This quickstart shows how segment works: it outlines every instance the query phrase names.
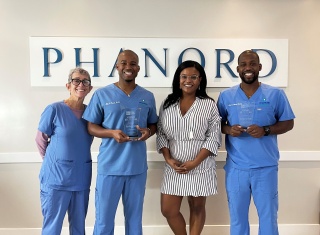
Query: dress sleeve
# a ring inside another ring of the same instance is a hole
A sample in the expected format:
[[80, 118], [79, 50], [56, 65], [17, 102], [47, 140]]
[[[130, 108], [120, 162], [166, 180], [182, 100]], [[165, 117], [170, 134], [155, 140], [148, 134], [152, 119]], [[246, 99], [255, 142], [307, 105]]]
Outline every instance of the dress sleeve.
[[203, 144], [202, 148], [208, 149], [214, 156], [217, 156], [218, 152], [218, 150], [221, 146], [222, 137], [221, 130], [221, 119], [216, 105], [214, 101], [212, 108], [211, 106], [211, 113], [209, 121], [208, 129], [206, 133], [206, 139]]
[[162, 153], [161, 150], [164, 147], [169, 148], [169, 144], [168, 139], [166, 135], [163, 130], [162, 122], [163, 112], [164, 114], [163, 107], [163, 102], [162, 104], [159, 111], [159, 117], [157, 125], [157, 130], [156, 145], [158, 153]]

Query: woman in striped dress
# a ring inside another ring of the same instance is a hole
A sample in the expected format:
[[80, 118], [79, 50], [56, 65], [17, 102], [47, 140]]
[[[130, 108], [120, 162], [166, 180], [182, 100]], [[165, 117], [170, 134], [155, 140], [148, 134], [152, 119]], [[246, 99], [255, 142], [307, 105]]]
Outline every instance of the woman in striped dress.
[[181, 203], [184, 196], [188, 198], [190, 213], [190, 235], [196, 235], [200, 234], [204, 226], [206, 213], [205, 210], [206, 196], [217, 194], [217, 185], [215, 165], [215, 157], [221, 144], [220, 116], [214, 100], [207, 95], [206, 90], [207, 81], [205, 72], [202, 66], [198, 63], [194, 61], [184, 61], [177, 69], [175, 73], [172, 85], [173, 92], [165, 99], [160, 108], [157, 137], [157, 148], [158, 152], [163, 154], [165, 161], [165, 165], [164, 174], [161, 186], [161, 211], [175, 235], [187, 235], [186, 223], [184, 218], [180, 211]]

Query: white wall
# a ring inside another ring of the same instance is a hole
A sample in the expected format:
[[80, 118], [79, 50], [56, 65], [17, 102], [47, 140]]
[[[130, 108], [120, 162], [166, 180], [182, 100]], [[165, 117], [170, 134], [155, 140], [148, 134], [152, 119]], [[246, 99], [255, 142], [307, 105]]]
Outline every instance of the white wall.
[[[320, 0], [276, 0], [262, 1], [240, 0], [201, 0], [197, 1], [185, 0], [169, 0], [155, 1], [149, 0], [131, 1], [127, 0], [119, 1], [104, 0], [88, 1], [64, 1], [32, 0], [26, 1], [0, 0], [0, 69], [1, 73], [0, 116], [0, 234], [38, 234], [41, 226], [41, 215], [39, 197], [38, 174], [41, 164], [37, 157], [34, 138], [41, 112], [47, 104], [69, 97], [63, 83], [61, 88], [38, 88], [30, 86], [28, 37], [34, 36], [126, 37], [134, 37], [231, 38], [257, 39], [272, 38], [280, 38], [289, 39], [289, 85], [285, 90], [296, 115], [294, 130], [279, 137], [279, 145], [281, 150], [290, 161], [280, 161], [279, 182], [280, 206], [279, 221], [282, 234], [299, 235], [319, 234], [320, 144], [319, 137], [320, 127], [317, 123], [320, 112], [319, 100], [320, 74], [319, 58], [320, 48], [318, 43], [320, 39]], [[162, 172], [162, 162], [150, 162], [144, 213], [145, 234], [168, 234], [166, 222], [159, 212], [159, 188]], [[205, 234], [228, 234], [228, 211], [224, 186], [223, 161], [218, 161], [219, 195], [208, 198]], [[89, 232], [94, 223], [94, 178], [87, 222]], [[149, 88], [155, 95], [158, 106], [170, 91], [170, 88]], [[155, 156], [155, 138], [148, 141], [150, 155]], [[255, 208], [251, 207], [251, 221], [253, 225], [258, 223]], [[221, 89], [209, 88], [208, 93], [216, 99]], [[124, 225], [120, 209], [116, 219], [116, 226]], [[94, 152], [98, 151], [99, 140], [95, 140], [93, 147]], [[302, 160], [306, 155], [306, 161], [294, 161], [296, 155]], [[183, 211], [187, 215], [187, 208], [184, 202]], [[27, 160], [22, 160], [25, 155]]]

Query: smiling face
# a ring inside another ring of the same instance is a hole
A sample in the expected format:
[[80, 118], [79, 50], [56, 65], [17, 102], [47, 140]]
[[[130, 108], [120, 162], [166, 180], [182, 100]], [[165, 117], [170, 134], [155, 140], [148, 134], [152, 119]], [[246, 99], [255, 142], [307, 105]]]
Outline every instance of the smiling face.
[[259, 61], [259, 58], [257, 54], [250, 51], [248, 51], [243, 53], [239, 56], [237, 70], [242, 81], [243, 82], [247, 84], [251, 84], [255, 82], [258, 82], [259, 72], [262, 68], [262, 66]]
[[180, 76], [180, 89], [181, 89], [183, 94], [196, 94], [196, 92], [200, 85], [201, 79], [199, 71], [194, 67], [188, 67], [181, 71]]
[[134, 80], [137, 76], [140, 69], [138, 56], [132, 51], [128, 50], [124, 51], [119, 54], [116, 66], [117, 70], [119, 74], [119, 80], [123, 80], [127, 82], [130, 82]]
[[[71, 77], [71, 78], [70, 82], [66, 84], [66, 86], [70, 93], [70, 96], [76, 99], [84, 99], [86, 95], [90, 92], [92, 88], [91, 84], [88, 86], [83, 85], [83, 80], [89, 80], [90, 82], [90, 79], [88, 75], [84, 73], [74, 72]], [[78, 80], [82, 81], [77, 85], [76, 86], [77, 80]], [[73, 82], [71, 81], [74, 80]]]

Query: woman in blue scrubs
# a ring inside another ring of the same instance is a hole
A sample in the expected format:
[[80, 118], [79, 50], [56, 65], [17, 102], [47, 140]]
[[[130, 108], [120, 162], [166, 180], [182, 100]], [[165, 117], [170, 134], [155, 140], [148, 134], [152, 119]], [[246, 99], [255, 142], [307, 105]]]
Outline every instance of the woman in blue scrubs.
[[81, 118], [86, 107], [83, 103], [86, 96], [92, 89], [90, 76], [88, 72], [81, 68], [74, 68], [70, 73], [66, 87], [70, 93], [70, 97], [62, 101], [56, 102], [47, 106], [41, 116], [36, 139], [37, 146], [42, 157], [43, 161], [39, 177], [40, 181], [40, 195], [43, 218], [42, 234], [47, 235], [60, 234], [62, 227], [65, 214], [68, 213], [69, 229], [70, 234], [75, 235], [81, 235], [85, 234], [85, 219], [87, 212], [92, 171], [92, 164], [90, 148], [92, 143], [93, 137], [87, 133], [87, 121]]

